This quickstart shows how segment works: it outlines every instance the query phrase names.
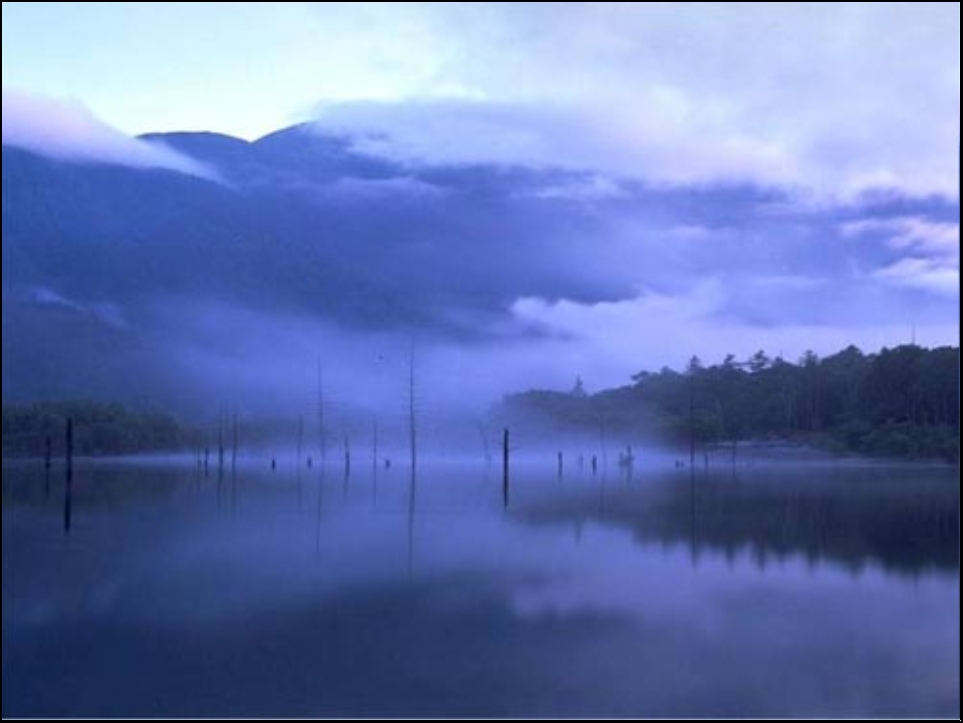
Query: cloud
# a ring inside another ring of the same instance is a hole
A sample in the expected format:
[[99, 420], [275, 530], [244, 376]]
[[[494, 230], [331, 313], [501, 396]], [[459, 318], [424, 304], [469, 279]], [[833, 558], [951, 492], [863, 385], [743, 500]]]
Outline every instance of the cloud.
[[[778, 326], [759, 325], [743, 318], [722, 318], [734, 294], [720, 278], [698, 282], [686, 291], [675, 294], [641, 293], [634, 297], [614, 302], [584, 303], [563, 299], [552, 301], [541, 298], [519, 299], [511, 309], [520, 323], [537, 324], [557, 333], [559, 339], [551, 353], [542, 356], [553, 360], [542, 372], [556, 384], [567, 384], [574, 373], [585, 374], [587, 383], [623, 384], [634, 371], [657, 368], [666, 364], [681, 369], [690, 356], [712, 354], [719, 360], [728, 352], [745, 359], [760, 348], [793, 361], [810, 348], [821, 354], [832, 353], [852, 343], [871, 352], [909, 337], [910, 325], [899, 320], [878, 319], [873, 321], [827, 318], [820, 322], [804, 321], [788, 316]], [[958, 335], [958, 320], [932, 320], [917, 326], [917, 338], [923, 345], [951, 343]]]
[[840, 227], [845, 236], [853, 237], [873, 233], [882, 233], [888, 236], [888, 244], [895, 249], [915, 250], [949, 256], [959, 257], [959, 224], [933, 221], [920, 217], [899, 217], [882, 219], [873, 218], [847, 222]]
[[590, 174], [590, 175], [569, 179], [534, 190], [529, 195], [536, 198], [591, 202], [609, 199], [627, 198], [629, 195], [616, 179], [598, 174]]
[[425, 198], [443, 197], [446, 192], [444, 188], [407, 176], [371, 179], [367, 178], [344, 177], [326, 186], [320, 187], [320, 193], [325, 196], [330, 196], [342, 201], [350, 201], [355, 200], [381, 202], [386, 201], [395, 202], [406, 197]]
[[158, 142], [142, 140], [128, 136], [100, 121], [81, 104], [32, 93], [4, 88], [2, 98], [2, 143], [52, 158], [69, 161], [121, 165], [136, 168], [162, 168], [208, 179], [216, 179], [216, 172], [211, 168]]
[[313, 127], [320, 132], [350, 137], [358, 151], [412, 163], [521, 165], [632, 176], [651, 182], [678, 185], [725, 182], [735, 184], [749, 181], [788, 184], [800, 181], [783, 149], [747, 139], [716, 144], [709, 133], [686, 134], [681, 126], [652, 127], [652, 118], [629, 125], [603, 112], [555, 103], [536, 104], [454, 99], [431, 99], [396, 102], [355, 102], [327, 104], [320, 107]]
[[399, 8], [388, 11], [400, 17], [420, 43], [403, 51], [406, 56], [418, 55], [418, 81], [399, 96], [323, 105], [319, 120], [322, 128], [355, 128], [367, 148], [434, 161], [550, 164], [629, 174], [651, 181], [677, 184], [735, 182], [784, 185], [849, 199], [872, 189], [889, 188], [913, 195], [939, 194], [958, 199], [956, 149], [959, 141], [959, 5], [929, 4], [753, 4], [617, 3], [527, 4], [475, 7]]
[[66, 297], [50, 288], [41, 286], [25, 289], [27, 298], [39, 305], [61, 306], [86, 316], [90, 316], [107, 325], [119, 329], [128, 329], [129, 324], [122, 310], [115, 304], [108, 302], [95, 302], [83, 303]]
[[918, 289], [952, 297], [959, 296], [959, 223], [933, 221], [920, 217], [905, 216], [885, 219], [865, 219], [843, 223], [840, 229], [844, 237], [874, 237], [883, 239], [886, 246], [898, 254], [899, 258], [873, 272], [873, 276], [881, 281], [902, 287]]
[[768, 289], [774, 287], [779, 289], [804, 291], [813, 289], [826, 285], [826, 279], [795, 274], [776, 274], [774, 275], [762, 275], [751, 279], [751, 283], [764, 289]]
[[629, 174], [655, 182], [686, 183], [746, 182], [792, 186], [825, 195], [854, 197], [870, 189], [891, 188], [913, 195], [939, 194], [958, 199], [957, 156], [959, 137], [959, 7], [955, 4], [746, 4], [576, 3], [560, 6], [552, 3], [393, 8], [376, 11], [393, 16], [407, 32], [389, 45], [395, 55], [418, 59], [416, 79], [399, 95], [322, 106], [321, 127], [356, 127], [366, 145], [406, 156], [456, 162], [487, 161], [551, 164]]
[[30, 24], [31, 6], [4, 6], [4, 79], [24, 87], [58, 88], [91, 99], [121, 127], [148, 130], [207, 128], [251, 137], [308, 115], [316, 102], [325, 104], [322, 122], [347, 118], [331, 104], [379, 103], [364, 110], [369, 125], [405, 152], [431, 153], [436, 158], [553, 163], [677, 184], [735, 181], [787, 185], [828, 195], [854, 196], [884, 186], [921, 197], [934, 193], [958, 199], [960, 12], [959, 3], [667, 3], [254, 3], [243, 6], [112, 6], [91, 20], [91, 8], [57, 7], [56, 16], [87, 31], [61, 34], [52, 56], [43, 23]]
[[938, 260], [916, 257], [902, 259], [874, 273], [877, 278], [901, 286], [929, 291], [951, 296], [958, 296], [960, 280], [958, 267], [952, 267], [941, 264]]

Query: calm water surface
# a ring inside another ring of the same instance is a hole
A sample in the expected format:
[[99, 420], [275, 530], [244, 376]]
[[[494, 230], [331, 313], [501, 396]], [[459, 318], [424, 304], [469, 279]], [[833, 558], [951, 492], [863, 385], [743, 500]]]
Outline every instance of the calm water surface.
[[632, 478], [570, 473], [559, 481], [550, 462], [515, 470], [508, 509], [503, 508], [499, 472], [475, 465], [427, 465], [413, 487], [402, 469], [325, 475], [252, 462], [232, 475], [203, 477], [186, 462], [80, 462], [73, 482], [67, 531], [63, 471], [55, 466], [47, 481], [40, 462], [3, 465], [3, 716], [208, 716], [437, 715], [486, 716], [959, 716], [959, 486], [957, 469], [906, 465], [764, 465], [694, 474], [664, 464], [636, 470]]

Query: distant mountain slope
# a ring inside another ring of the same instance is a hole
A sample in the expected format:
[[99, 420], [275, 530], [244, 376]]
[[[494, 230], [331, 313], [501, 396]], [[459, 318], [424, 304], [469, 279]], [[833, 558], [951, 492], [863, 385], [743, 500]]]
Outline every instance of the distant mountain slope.
[[[406, 162], [359, 152], [349, 139], [321, 135], [309, 126], [292, 126], [251, 142], [214, 133], [168, 133], [143, 136], [204, 164], [215, 176], [209, 179], [168, 170], [56, 160], [6, 145], [2, 148], [3, 393], [5, 401], [84, 396], [114, 398], [143, 392], [195, 400], [201, 379], [196, 356], [207, 353], [205, 373], [223, 375], [224, 358], [238, 359], [237, 341], [247, 342], [246, 354], [272, 352], [274, 365], [294, 355], [311, 359], [319, 353], [320, 326], [357, 337], [426, 338], [513, 347], [519, 340], [566, 336], [566, 322], [609, 317], [622, 328], [643, 297], [683, 313], [760, 326], [794, 323], [883, 324], [902, 313], [904, 297], [880, 289], [903, 253], [889, 238], [896, 221], [919, 217], [940, 228], [958, 218], [958, 203], [939, 199], [872, 199], [860, 207], [813, 208], [793, 202], [782, 190], [739, 185], [668, 187], [558, 168]], [[552, 325], [525, 318], [517, 309], [525, 304], [562, 322]], [[230, 324], [256, 318], [261, 334]], [[870, 231], [857, 242], [845, 233], [854, 227]], [[288, 329], [283, 353], [276, 331]], [[184, 367], [199, 377], [189, 384]]]
[[[213, 167], [221, 182], [164, 170], [54, 160], [4, 145], [2, 155], [3, 374], [5, 399], [59, 396], [73, 388], [96, 395], [116, 384], [138, 349], [155, 347], [178, 329], [159, 328], [151, 310], [173, 301], [214, 302], [262, 311], [322, 319], [361, 330], [411, 330], [456, 337], [485, 333], [478, 320], [498, 318], [519, 295], [599, 298], [619, 291], [552, 262], [549, 249], [563, 250], [569, 239], [599, 225], [577, 205], [534, 198], [529, 192], [576, 175], [495, 167], [413, 167], [353, 152], [346, 140], [321, 137], [298, 125], [251, 143], [215, 133], [172, 133], [146, 135]], [[90, 335], [110, 337], [109, 364]], [[111, 319], [88, 312], [90, 308], [111, 309]]]

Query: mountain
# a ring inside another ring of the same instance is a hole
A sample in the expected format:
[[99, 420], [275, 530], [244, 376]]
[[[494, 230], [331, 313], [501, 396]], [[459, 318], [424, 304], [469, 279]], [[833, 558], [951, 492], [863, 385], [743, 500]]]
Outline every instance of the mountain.
[[498, 326], [514, 299], [525, 296], [604, 298], [623, 291], [555, 260], [571, 238], [594, 234], [601, 224], [584, 205], [561, 198], [540, 196], [541, 191], [580, 182], [580, 173], [490, 166], [446, 167], [408, 164], [355, 152], [347, 139], [319, 136], [305, 126], [294, 126], [252, 142], [213, 133], [150, 134], [141, 140], [165, 145], [209, 166], [214, 180], [166, 170], [56, 160], [5, 145], [2, 152], [3, 389], [5, 401], [83, 395], [167, 394], [180, 383], [157, 359], [171, 342], [184, 336], [177, 309], [211, 305], [240, 308], [281, 317], [317, 319], [368, 333], [417, 333], [473, 339]]
[[[262, 404], [273, 408], [281, 397], [302, 403], [320, 356], [341, 372], [355, 371], [353, 391], [370, 391], [382, 358], [396, 368], [416, 338], [433, 373], [447, 375], [448, 394], [463, 397], [485, 382], [487, 399], [545, 376], [549, 364], [568, 379], [593, 362], [571, 341], [609, 320], [620, 331], [603, 333], [593, 363], [606, 368], [608, 357], [642, 354], [636, 343], [664, 347], [675, 330], [695, 318], [705, 327], [754, 326], [764, 336], [771, 327], [830, 325], [848, 329], [890, 326], [910, 310], [959, 323], [955, 304], [894, 280], [909, 251], [893, 237], [905, 228], [941, 233], [959, 217], [955, 200], [880, 196], [841, 206], [808, 205], [784, 190], [741, 185], [662, 186], [622, 177], [548, 167], [432, 163], [362, 151], [356, 139], [321, 135], [314, 126], [299, 124], [251, 142], [214, 133], [169, 133], [141, 136], [140, 143], [162, 144], [209, 170], [200, 176], [172, 170], [59, 160], [6, 145], [2, 146], [3, 401], [31, 401], [83, 397], [131, 403], [148, 398], [189, 409], [206, 408], [243, 390], [259, 389]], [[644, 341], [632, 326], [644, 311], [650, 331]]]

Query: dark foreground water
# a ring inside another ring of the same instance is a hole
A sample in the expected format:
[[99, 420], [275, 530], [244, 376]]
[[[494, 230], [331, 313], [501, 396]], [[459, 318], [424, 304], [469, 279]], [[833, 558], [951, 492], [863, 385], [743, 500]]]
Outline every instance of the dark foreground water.
[[936, 466], [758, 466], [694, 475], [668, 465], [604, 479], [570, 473], [561, 481], [534, 468], [517, 469], [506, 511], [498, 471], [470, 465], [427, 467], [413, 490], [404, 471], [359, 470], [351, 477], [244, 468], [235, 478], [200, 475], [187, 464], [80, 463], [72, 489], [69, 531], [65, 529], [65, 484], [56, 466], [46, 483], [41, 463], [3, 466], [3, 716], [318, 716], [322, 715], [601, 716], [959, 716], [959, 484], [956, 470]]

